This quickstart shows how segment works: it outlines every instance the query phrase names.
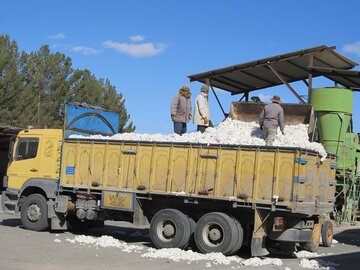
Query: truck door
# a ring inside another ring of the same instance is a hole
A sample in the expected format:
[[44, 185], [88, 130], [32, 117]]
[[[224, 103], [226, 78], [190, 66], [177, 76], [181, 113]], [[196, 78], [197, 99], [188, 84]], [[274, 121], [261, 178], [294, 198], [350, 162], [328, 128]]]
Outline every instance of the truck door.
[[20, 189], [25, 182], [29, 179], [38, 177], [39, 163], [39, 155], [40, 151], [39, 148], [40, 136], [33, 136], [29, 137], [24, 136], [18, 137], [15, 143], [14, 149], [12, 157], [12, 161], [9, 166], [8, 171], [8, 187], [11, 189]]

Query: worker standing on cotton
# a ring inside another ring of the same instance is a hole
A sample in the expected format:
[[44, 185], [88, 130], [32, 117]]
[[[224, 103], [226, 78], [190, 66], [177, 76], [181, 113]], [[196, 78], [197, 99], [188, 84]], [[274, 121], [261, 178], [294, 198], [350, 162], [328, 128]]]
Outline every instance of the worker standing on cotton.
[[194, 116], [193, 121], [197, 126], [197, 131], [200, 131], [202, 134], [206, 129], [208, 126], [209, 128], [210, 120], [210, 114], [208, 102], [208, 98], [209, 86], [205, 84], [201, 87], [201, 91], [195, 100]]
[[181, 135], [187, 132], [187, 123], [192, 117], [191, 113], [192, 109], [191, 104], [191, 94], [190, 89], [188, 85], [184, 85], [179, 91], [177, 95], [173, 98], [173, 100], [171, 104], [171, 118], [173, 122], [174, 126], [174, 132], [178, 134], [179, 135]]
[[272, 103], [265, 106], [262, 110], [259, 116], [259, 123], [263, 133], [263, 136], [266, 142], [266, 146], [271, 146], [276, 138], [277, 133], [277, 129], [279, 126], [281, 131], [285, 136], [284, 131], [284, 114], [283, 109], [280, 105], [280, 96], [274, 95], [272, 99]]

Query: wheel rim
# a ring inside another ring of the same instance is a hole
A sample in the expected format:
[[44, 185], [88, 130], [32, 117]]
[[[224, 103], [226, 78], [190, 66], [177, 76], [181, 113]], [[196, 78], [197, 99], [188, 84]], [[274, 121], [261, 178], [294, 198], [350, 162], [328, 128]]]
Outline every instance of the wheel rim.
[[327, 230], [327, 237], [329, 241], [332, 241], [333, 235], [333, 231], [331, 226], [329, 226]]
[[32, 221], [33, 222], [39, 221], [41, 217], [42, 213], [41, 208], [36, 204], [32, 204], [28, 207], [27, 212], [27, 216], [28, 220]]
[[223, 233], [223, 228], [218, 224], [212, 223], [214, 224], [209, 224], [205, 226], [202, 232], [202, 237], [206, 245], [213, 247], [220, 245], [223, 240], [224, 232]]
[[170, 220], [165, 220], [167, 221], [160, 222], [157, 227], [156, 231], [158, 236], [162, 241], [169, 242], [175, 237], [176, 233], [176, 227], [175, 223]]

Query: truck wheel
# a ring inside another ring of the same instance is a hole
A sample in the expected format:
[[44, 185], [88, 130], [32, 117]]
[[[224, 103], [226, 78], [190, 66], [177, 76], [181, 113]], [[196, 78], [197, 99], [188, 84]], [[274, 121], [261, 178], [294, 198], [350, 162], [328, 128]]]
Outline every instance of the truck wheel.
[[320, 223], [316, 223], [314, 226], [312, 236], [312, 241], [304, 243], [300, 243], [300, 248], [301, 250], [305, 250], [311, 252], [316, 252], [319, 246], [321, 231], [321, 225]]
[[331, 247], [333, 239], [333, 228], [332, 224], [330, 220], [326, 220], [322, 226], [321, 233], [323, 246], [327, 247]]
[[174, 209], [163, 209], [156, 213], [152, 219], [150, 223], [150, 237], [155, 247], [160, 248], [184, 248], [189, 242], [190, 237], [191, 233], [191, 228], [189, 220], [183, 213], [178, 210]]
[[49, 225], [48, 213], [47, 202], [43, 196], [39, 194], [32, 194], [26, 197], [21, 207], [21, 220], [24, 227], [31, 230], [38, 231], [43, 231], [48, 229]]
[[242, 246], [243, 242], [244, 232], [243, 234], [243, 229], [239, 221], [235, 218], [233, 218], [234, 221], [236, 225], [238, 232], [238, 238], [234, 248], [233, 249], [230, 253], [230, 255], [234, 255], [235, 254], [239, 251]]
[[237, 243], [239, 237], [238, 234], [238, 228], [234, 220], [226, 214], [218, 212], [211, 212], [201, 217], [197, 223], [194, 238], [195, 236], [195, 242], [200, 251], [204, 253], [219, 252], [223, 253], [225, 255], [229, 255], [234, 249]]

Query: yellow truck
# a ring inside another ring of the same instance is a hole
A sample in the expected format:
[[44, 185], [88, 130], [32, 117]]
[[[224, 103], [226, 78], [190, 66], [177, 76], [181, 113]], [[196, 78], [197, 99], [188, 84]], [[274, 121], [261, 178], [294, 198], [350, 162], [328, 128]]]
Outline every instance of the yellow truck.
[[[25, 130], [19, 133], [12, 148], [11, 159], [4, 181], [5, 190], [2, 195], [2, 205], [5, 212], [20, 213], [23, 226], [28, 229], [39, 231], [50, 228], [55, 230], [76, 229], [87, 229], [106, 220], [127, 221], [139, 225], [150, 224], [150, 236], [155, 248], [185, 248], [193, 241], [202, 253], [221, 252], [226, 255], [235, 254], [243, 245], [250, 246], [253, 257], [266, 255], [270, 246], [286, 246], [292, 249], [295, 244], [312, 251], [316, 250], [321, 234], [321, 225], [331, 226], [330, 222], [324, 222], [324, 216], [333, 210], [335, 184], [336, 156], [330, 155], [322, 162], [319, 154], [311, 150], [296, 148], [237, 145], [210, 145], [204, 144], [132, 141], [100, 140], [89, 138], [72, 138], [73, 133], [103, 134], [112, 133], [116, 128], [116, 118], [113, 122], [106, 111], [80, 104], [68, 104], [64, 130], [46, 129]], [[86, 126], [92, 129], [101, 126], [93, 122], [95, 118], [110, 130], [86, 130]], [[76, 123], [87, 118], [87, 124]]]

